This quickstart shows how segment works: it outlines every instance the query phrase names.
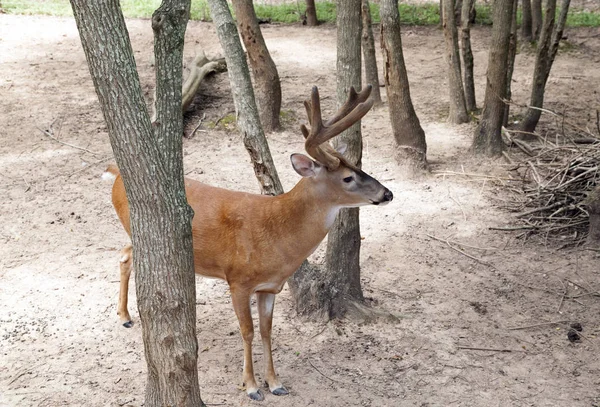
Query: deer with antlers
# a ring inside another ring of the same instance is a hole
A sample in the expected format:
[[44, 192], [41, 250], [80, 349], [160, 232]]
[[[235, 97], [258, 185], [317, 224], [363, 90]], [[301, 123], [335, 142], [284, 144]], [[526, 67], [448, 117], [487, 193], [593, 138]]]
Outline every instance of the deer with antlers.
[[[272, 394], [279, 395], [289, 394], [274, 371], [271, 347], [271, 333], [275, 294], [279, 293], [287, 280], [317, 247], [327, 234], [341, 208], [385, 204], [393, 199], [392, 192], [344, 158], [343, 152], [333, 149], [328, 141], [361, 119], [373, 105], [368, 99], [371, 89], [369, 85], [358, 94], [352, 87], [347, 101], [331, 119], [323, 124], [318, 89], [314, 86], [310, 100], [304, 101], [311, 129], [300, 126], [305, 139], [305, 149], [313, 159], [301, 154], [293, 154], [291, 158], [292, 166], [302, 178], [290, 192], [277, 196], [266, 196], [233, 191], [214, 187], [186, 178], [185, 185], [188, 202], [195, 212], [192, 224], [195, 272], [204, 276], [223, 279], [229, 283], [233, 306], [239, 322], [244, 348], [243, 382], [249, 397], [254, 400], [263, 400], [263, 395], [256, 382], [253, 369], [252, 344], [254, 333], [250, 302], [251, 296], [256, 295], [259, 317], [259, 323], [265, 359], [265, 378]], [[132, 246], [128, 245], [122, 250], [120, 264], [120, 287], [118, 314], [125, 328], [133, 324], [127, 307], [129, 280], [132, 268]], [[128, 203], [119, 170], [111, 165], [106, 171], [115, 177], [112, 193], [112, 201], [118, 216], [127, 233], [131, 235]]]

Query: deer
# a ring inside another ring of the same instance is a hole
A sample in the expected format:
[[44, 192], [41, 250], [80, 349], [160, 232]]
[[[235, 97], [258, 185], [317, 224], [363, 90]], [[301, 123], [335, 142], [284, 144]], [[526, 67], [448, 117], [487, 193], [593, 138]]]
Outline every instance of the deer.
[[[301, 125], [306, 151], [311, 157], [297, 153], [290, 156], [292, 167], [302, 178], [289, 192], [276, 196], [253, 194], [214, 187], [186, 177], [185, 182], [187, 201], [194, 211], [192, 227], [195, 274], [225, 280], [229, 286], [233, 307], [238, 320], [243, 343], [244, 359], [242, 380], [248, 397], [259, 402], [265, 398], [255, 380], [252, 353], [254, 331], [251, 310], [251, 295], [256, 296], [265, 367], [265, 380], [271, 393], [278, 396], [289, 394], [288, 390], [283, 386], [274, 369], [271, 345], [271, 335], [275, 298], [288, 279], [315, 250], [327, 234], [341, 208], [386, 204], [393, 200], [393, 193], [375, 179], [361, 170], [343, 156], [344, 148], [334, 149], [328, 141], [360, 120], [374, 104], [369, 98], [371, 88], [369, 84], [359, 94], [351, 87], [347, 100], [334, 116], [324, 123], [322, 119], [318, 87], [313, 87], [310, 100], [304, 102], [310, 127]], [[132, 245], [128, 244], [120, 253], [120, 289], [117, 313], [123, 325], [129, 329], [133, 324], [127, 305], [129, 281], [132, 269]], [[124, 184], [117, 167], [111, 164], [105, 173], [113, 177], [112, 202], [119, 219], [127, 233], [131, 237], [129, 210]]]

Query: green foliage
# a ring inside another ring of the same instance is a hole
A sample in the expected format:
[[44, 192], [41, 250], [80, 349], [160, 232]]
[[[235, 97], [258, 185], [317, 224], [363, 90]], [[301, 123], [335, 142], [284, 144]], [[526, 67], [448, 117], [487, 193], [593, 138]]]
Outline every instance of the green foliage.
[[[7, 13], [36, 15], [72, 16], [69, 0], [2, 0], [2, 6]], [[431, 3], [419, 4], [399, 4], [399, 11], [402, 24], [409, 25], [436, 25], [440, 23], [439, 6], [437, 0]], [[301, 15], [305, 13], [305, 4], [303, 0], [292, 3], [286, 3], [278, 5], [255, 4], [256, 13], [259, 18], [270, 19], [275, 23], [299, 23]], [[121, 0], [121, 7], [125, 16], [129, 18], [150, 18], [155, 9], [160, 5], [161, 0]], [[567, 27], [600, 27], [600, 13], [575, 10], [569, 12]], [[327, 23], [335, 23], [336, 15], [335, 1], [316, 1], [317, 15], [320, 22]], [[191, 20], [210, 21], [210, 11], [206, 0], [192, 0], [191, 11]], [[492, 16], [491, 7], [486, 4], [476, 4], [476, 24], [487, 25], [492, 25]], [[379, 5], [372, 2], [370, 4], [373, 23], [380, 23]], [[519, 9], [517, 20], [521, 21], [521, 13]]]

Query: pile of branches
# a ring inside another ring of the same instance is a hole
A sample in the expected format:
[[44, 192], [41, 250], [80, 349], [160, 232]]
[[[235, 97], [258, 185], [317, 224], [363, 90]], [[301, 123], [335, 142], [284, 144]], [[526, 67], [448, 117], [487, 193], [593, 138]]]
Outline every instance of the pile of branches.
[[600, 183], [600, 138], [590, 132], [579, 129], [577, 137], [557, 137], [552, 141], [546, 138], [537, 142], [528, 142], [520, 139], [518, 132], [502, 129], [506, 143], [523, 152], [520, 160], [515, 160], [506, 152], [505, 156], [512, 165], [511, 170], [517, 172], [523, 181], [508, 205], [509, 209], [516, 212], [520, 225], [510, 229], [522, 230], [521, 237], [537, 236], [542, 238], [546, 244], [551, 243], [567, 246], [583, 243], [587, 235], [589, 223], [589, 214], [586, 209], [585, 200], [591, 190]]

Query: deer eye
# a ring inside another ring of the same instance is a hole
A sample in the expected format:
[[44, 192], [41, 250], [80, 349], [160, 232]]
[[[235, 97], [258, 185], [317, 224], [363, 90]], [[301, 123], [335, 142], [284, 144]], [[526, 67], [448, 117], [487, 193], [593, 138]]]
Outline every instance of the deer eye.
[[346, 183], [351, 183], [349, 182], [353, 181], [353, 177], [351, 176], [343, 178], [343, 181]]

